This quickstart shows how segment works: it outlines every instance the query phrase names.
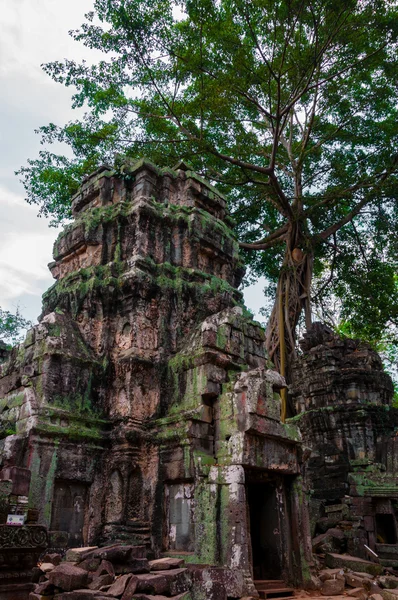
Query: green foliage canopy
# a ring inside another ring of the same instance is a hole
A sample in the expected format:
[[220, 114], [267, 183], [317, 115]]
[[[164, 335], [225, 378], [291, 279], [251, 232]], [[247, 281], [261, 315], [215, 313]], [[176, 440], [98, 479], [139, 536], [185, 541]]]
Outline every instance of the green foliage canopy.
[[[78, 41], [105, 54], [103, 60], [93, 65], [67, 60], [43, 66], [54, 80], [76, 89], [72, 105], [88, 109], [84, 117], [62, 127], [52, 124], [40, 128], [43, 145], [64, 141], [73, 151], [72, 159], [44, 150], [19, 171], [27, 192], [27, 199], [56, 222], [69, 215], [70, 198], [82, 178], [102, 162], [112, 162], [116, 152], [134, 159], [144, 155], [164, 166], [185, 157], [197, 171], [227, 191], [251, 272], [275, 282], [286, 307], [286, 337], [292, 336], [313, 275], [313, 301], [325, 307], [332, 293], [342, 299], [343, 316], [368, 335], [381, 336], [387, 323], [396, 318], [398, 305], [396, 236], [398, 221], [396, 193], [398, 156], [397, 137], [397, 4], [393, 0], [118, 0], [96, 0], [81, 29], [70, 33]], [[298, 274], [290, 252], [299, 247], [308, 263]], [[286, 299], [293, 282], [296, 288], [294, 302]]]

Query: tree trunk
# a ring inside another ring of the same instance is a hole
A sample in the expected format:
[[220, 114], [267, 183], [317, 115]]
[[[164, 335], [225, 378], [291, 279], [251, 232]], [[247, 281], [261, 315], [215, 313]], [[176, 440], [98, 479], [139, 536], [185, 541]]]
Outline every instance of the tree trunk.
[[[296, 328], [303, 309], [305, 310], [306, 327], [311, 326], [310, 290], [313, 267], [313, 257], [312, 252], [305, 253], [299, 248], [305, 246], [303, 237], [297, 234], [297, 229], [295, 235], [291, 232], [288, 238], [284, 259], [279, 277], [275, 301], [266, 332], [266, 344], [268, 355], [281, 375], [286, 379], [288, 384], [291, 380], [291, 364], [296, 352]], [[287, 403], [287, 389], [282, 391], [282, 422], [286, 419]]]

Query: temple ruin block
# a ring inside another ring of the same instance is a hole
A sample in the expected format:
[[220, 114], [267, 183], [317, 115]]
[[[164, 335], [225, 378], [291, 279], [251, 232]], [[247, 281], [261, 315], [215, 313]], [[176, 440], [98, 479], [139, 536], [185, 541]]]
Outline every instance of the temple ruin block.
[[[64, 229], [54, 245], [54, 261], [48, 266], [57, 282], [43, 295], [43, 311], [38, 324], [29, 331], [24, 342], [8, 353], [1, 347], [0, 384], [0, 577], [13, 583], [12, 572], [12, 530], [4, 524], [8, 509], [25, 513], [27, 519], [19, 545], [29, 571], [44, 548], [64, 551], [67, 547], [92, 546], [90, 560], [122, 556], [137, 573], [136, 589], [165, 589], [170, 597], [190, 587], [191, 600], [224, 600], [258, 595], [254, 581], [272, 579], [298, 586], [311, 585], [312, 551], [334, 554], [347, 551], [365, 559], [364, 544], [380, 553], [388, 564], [398, 565], [396, 515], [398, 496], [397, 410], [391, 407], [392, 385], [375, 351], [352, 340], [342, 340], [325, 327], [315, 324], [305, 336], [289, 390], [297, 414], [282, 424], [280, 392], [287, 384], [266, 358], [264, 331], [245, 308], [238, 288], [245, 272], [223, 195], [181, 163], [174, 169], [160, 169], [145, 159], [114, 171], [105, 165], [85, 180], [72, 202], [73, 222]], [[176, 567], [174, 576], [158, 575], [160, 557]], [[94, 548], [119, 544], [109, 551]], [[189, 569], [178, 569], [183, 560]]]
[[[265, 578], [272, 574], [298, 584], [303, 582], [303, 566], [311, 559], [309, 529], [297, 484], [300, 479], [300, 434], [295, 426], [281, 424], [279, 390], [286, 384], [267, 361], [263, 331], [244, 307], [238, 287], [244, 272], [223, 195], [185, 167], [164, 171], [144, 160], [117, 174], [104, 166], [86, 180], [72, 202], [74, 221], [58, 236], [50, 269], [57, 281], [44, 296], [42, 318], [2, 366], [0, 388], [2, 424], [14, 430], [1, 441], [3, 471], [16, 465], [30, 471], [29, 506], [39, 511], [38, 522], [48, 528], [50, 548], [118, 542], [147, 546], [148, 557], [183, 556], [187, 564], [210, 565], [209, 580], [217, 588], [223, 580], [231, 598], [256, 593], [252, 578]], [[270, 519], [268, 528], [279, 532], [266, 540], [255, 524]], [[260, 555], [266, 544], [274, 555], [272, 568]], [[292, 531], [297, 531], [297, 543], [291, 544]]]

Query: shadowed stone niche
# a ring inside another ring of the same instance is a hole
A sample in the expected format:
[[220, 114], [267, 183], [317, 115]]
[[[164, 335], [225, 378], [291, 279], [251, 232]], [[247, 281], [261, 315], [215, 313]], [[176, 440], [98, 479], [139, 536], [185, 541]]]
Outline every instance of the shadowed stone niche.
[[[48, 266], [57, 282], [43, 295], [43, 311], [39, 322], [0, 366], [0, 424], [4, 424], [0, 444], [2, 467], [19, 467], [30, 471], [28, 506], [37, 507], [39, 523], [50, 528], [50, 547], [99, 544], [116, 542], [145, 547], [148, 557], [181, 554], [198, 569], [194, 572], [225, 595], [217, 596], [209, 591], [208, 600], [257, 594], [253, 579], [268, 571], [271, 579], [281, 578], [301, 586], [309, 578], [310, 534], [300, 469], [301, 439], [297, 427], [280, 422], [280, 391], [286, 384], [267, 361], [264, 331], [245, 308], [238, 288], [245, 271], [223, 194], [181, 163], [174, 169], [160, 169], [144, 159], [115, 172], [105, 165], [85, 180], [72, 202], [73, 222], [62, 231], [54, 245], [54, 261]], [[258, 516], [265, 524], [265, 514], [255, 499], [256, 488], [272, 514], [279, 512], [259, 537], [254, 525]]]

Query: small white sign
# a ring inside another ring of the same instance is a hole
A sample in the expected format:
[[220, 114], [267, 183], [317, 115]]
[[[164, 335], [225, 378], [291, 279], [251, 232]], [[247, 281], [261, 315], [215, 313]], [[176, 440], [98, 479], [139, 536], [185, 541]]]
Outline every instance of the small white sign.
[[21, 526], [24, 525], [25, 517], [25, 515], [15, 515], [11, 514], [7, 516], [7, 525], [17, 526]]

